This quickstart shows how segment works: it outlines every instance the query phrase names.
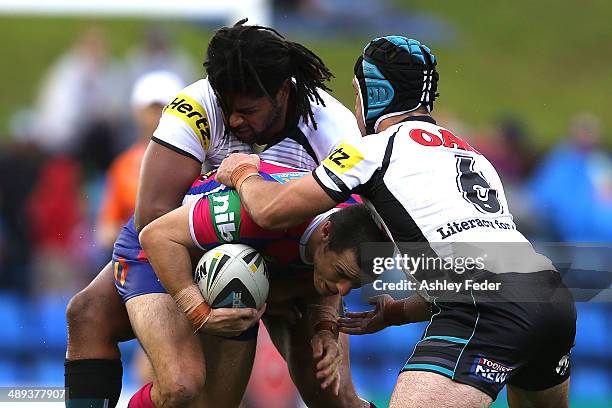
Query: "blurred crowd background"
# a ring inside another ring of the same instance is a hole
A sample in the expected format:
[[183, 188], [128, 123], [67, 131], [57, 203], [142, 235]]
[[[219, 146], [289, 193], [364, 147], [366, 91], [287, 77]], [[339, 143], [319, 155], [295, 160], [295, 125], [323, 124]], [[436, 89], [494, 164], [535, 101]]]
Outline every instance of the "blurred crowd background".
[[[185, 85], [203, 77], [202, 58], [213, 29], [229, 21], [159, 21], [101, 18], [0, 15], [0, 34], [3, 39], [0, 116], [0, 385], [62, 385], [66, 334], [64, 310], [70, 297], [85, 286], [109, 259], [116, 231], [130, 214], [129, 191], [134, 188], [140, 158], [164, 101], [152, 93], [135, 97], [138, 83], [149, 74], [162, 72]], [[354, 62], [364, 44], [374, 35], [401, 34], [427, 42], [439, 58], [440, 96], [434, 115], [439, 123], [465, 138], [491, 161], [502, 177], [511, 209], [520, 231], [532, 240], [565, 243], [596, 243], [608, 249], [587, 256], [604, 273], [579, 277], [582, 287], [609, 287], [612, 243], [612, 102], [609, 46], [604, 42], [612, 33], [607, 16], [612, 15], [612, 6], [604, 2], [575, 3], [575, 8], [545, 3], [536, 6], [525, 1], [508, 4], [469, 6], [452, 2], [344, 0], [272, 1], [272, 24], [293, 41], [300, 41], [318, 53], [332, 69], [336, 77], [331, 84], [334, 94], [352, 110], [354, 102], [350, 83]], [[612, 303], [585, 299], [578, 304], [578, 332], [572, 362], [572, 406], [612, 407], [612, 351], [606, 339], [612, 328]], [[420, 324], [351, 338], [351, 363], [354, 380], [361, 395], [385, 407], [397, 374], [424, 329]], [[300, 406], [281, 359], [274, 350], [263, 332], [245, 407]], [[139, 387], [147, 374], [136, 368], [137, 343], [124, 343], [124, 396]], [[356, 290], [345, 299], [349, 310], [369, 308]], [[502, 395], [496, 406], [506, 406]]]

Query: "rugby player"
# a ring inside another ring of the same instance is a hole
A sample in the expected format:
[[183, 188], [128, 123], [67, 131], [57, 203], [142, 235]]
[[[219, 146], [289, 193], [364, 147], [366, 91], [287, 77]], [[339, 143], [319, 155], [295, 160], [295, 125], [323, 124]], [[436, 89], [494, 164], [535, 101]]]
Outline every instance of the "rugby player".
[[[508, 385], [508, 400], [512, 407], [568, 407], [569, 353], [574, 341], [576, 316], [573, 301], [549, 259], [536, 253], [526, 238], [515, 228], [497, 172], [479, 152], [451, 131], [437, 125], [430, 113], [437, 93], [436, 59], [427, 46], [401, 36], [387, 36], [370, 41], [355, 66], [356, 113], [361, 132], [371, 134], [355, 142], [341, 143], [312, 174], [284, 184], [270, 183], [257, 175], [258, 157], [241, 154], [231, 155], [219, 168], [216, 179], [238, 190], [243, 205], [258, 224], [267, 229], [288, 228], [308, 217], [328, 210], [353, 193], [361, 194], [376, 220], [382, 225], [400, 250], [409, 243], [422, 243], [441, 258], [443, 245], [485, 247], [485, 243], [496, 242], [493, 253], [473, 275], [503, 284], [499, 292], [481, 293], [472, 290], [461, 292], [466, 301], [458, 301], [447, 292], [419, 293], [422, 298], [397, 303], [381, 300], [378, 314], [400, 323], [431, 317], [430, 324], [399, 375], [389, 407], [481, 407], [490, 405], [504, 385]], [[361, 281], [337, 274], [336, 281], [359, 286]], [[341, 321], [348, 332], [355, 321]], [[421, 282], [428, 277], [417, 272], [414, 278]]]
[[[354, 199], [287, 231], [277, 232], [263, 230], [248, 218], [247, 213], [241, 210], [238, 195], [215, 180], [213, 173], [197, 179], [185, 197], [185, 205], [157, 219], [144, 228], [140, 234], [140, 242], [151, 264], [146, 261], [141, 249], [135, 245], [134, 231], [128, 224], [116, 242], [114, 257], [122, 265], [116, 287], [124, 300], [137, 296], [143, 287], [161, 292], [167, 289], [191, 323], [192, 331], [218, 335], [247, 337], [254, 342], [256, 338], [243, 331], [259, 317], [254, 310], [239, 310], [244, 317], [242, 326], [222, 327], [214, 323], [217, 312], [227, 313], [225, 309], [212, 309], [206, 303], [193, 279], [190, 250], [206, 251], [226, 242], [249, 244], [266, 258], [266, 265], [272, 272], [270, 297], [316, 295], [311, 271], [314, 263], [314, 281], [319, 282], [336, 269], [359, 276], [358, 255], [361, 242], [384, 240], [384, 235], [361, 205], [347, 207]], [[320, 314], [321, 307], [315, 304], [310, 310], [319, 316], [311, 330], [316, 333], [300, 334], [313, 339], [313, 347], [319, 350], [320, 358], [314, 360], [310, 350], [291, 350], [301, 354], [301, 362], [307, 370], [314, 369], [326, 389], [329, 385], [338, 395], [341, 376], [349, 376], [347, 365], [341, 368], [342, 355], [329, 338], [337, 335], [335, 313]], [[261, 167], [262, 175], [270, 180], [281, 181], [299, 177], [308, 173], [272, 163], [263, 162]], [[173, 354], [172, 345], [150, 344], [146, 335], [141, 342], [153, 364], [155, 373], [164, 368], [165, 353]], [[191, 375], [207, 372], [202, 351], [180, 349], [181, 353], [189, 353], [190, 359], [182, 359], [181, 369]], [[205, 395], [194, 397], [193, 406], [238, 406], [241, 394], [234, 392], [222, 402], [210, 399]], [[130, 407], [148, 406], [159, 382], [154, 380], [152, 392], [138, 393], [132, 400]], [[245, 379], [249, 378], [252, 365], [253, 354], [249, 359], [232, 362], [238, 365]], [[152, 323], [138, 318], [132, 320], [138, 339], [143, 330], [149, 330]], [[166, 312], [182, 324], [174, 324], [175, 331], [188, 325], [187, 319], [177, 310]], [[297, 291], [282, 286], [280, 294], [274, 282], [288, 273], [292, 285]], [[226, 362], [233, 360], [221, 346], [214, 349], [215, 358]], [[347, 294], [349, 287], [319, 289], [320, 294]], [[225, 372], [211, 372], [208, 378], [218, 376], [227, 381]], [[230, 228], [217, 219], [233, 220]], [[206, 336], [201, 339], [204, 344], [215, 337]], [[304, 276], [295, 273], [295, 269], [309, 272]], [[261, 261], [260, 257], [254, 257], [249, 262]], [[248, 330], [253, 333], [258, 330], [256, 326]], [[151, 390], [149, 383], [144, 390]]]
[[[186, 205], [163, 216], [142, 231], [142, 242], [148, 244], [141, 249], [132, 220], [124, 227], [114, 246], [115, 286], [127, 306], [132, 326], [153, 366], [155, 381], [144, 386], [131, 400], [130, 408], [157, 406], [164, 404], [171, 406], [188, 403], [192, 406], [235, 407], [239, 404], [251, 371], [253, 354], [241, 352], [237, 344], [253, 352], [258, 327], [251, 327], [261, 315], [254, 310], [211, 309], [205, 303], [191, 276], [191, 263], [185, 252], [176, 249], [177, 235], [171, 235], [161, 244], [155, 242], [159, 236], [183, 227], [191, 243], [190, 227], [198, 239], [196, 243], [203, 248], [210, 248], [225, 242], [242, 242], [253, 246], [264, 254], [273, 256], [280, 265], [304, 268], [299, 256], [304, 249], [304, 260], [317, 246], [318, 274], [328, 273], [331, 267], [349, 269], [355, 274], [357, 254], [344, 250], [350, 244], [353, 249], [370, 236], [381, 240], [382, 234], [369, 217], [370, 223], [364, 222], [363, 211], [349, 210], [333, 224], [340, 228], [329, 251], [322, 251], [321, 235], [327, 238], [330, 226], [325, 217], [317, 217], [313, 222], [280, 234], [262, 230], [241, 213], [238, 197], [216, 181], [213, 174], [197, 178], [184, 199], [185, 204], [198, 200], [195, 205]], [[331, 406], [348, 403], [333, 395], [339, 395], [342, 377], [347, 377], [342, 384], [350, 383], [350, 375], [342, 349], [337, 348], [336, 309], [315, 304], [309, 314], [310, 327], [295, 326], [287, 340], [292, 344], [289, 353], [296, 354], [288, 361], [301, 364], [301, 370], [293, 370], [300, 375], [321, 381], [322, 388], [333, 392], [316, 394], [316, 389], [304, 394], [310, 406]], [[281, 289], [285, 297], [315, 296], [311, 277], [303, 281], [294, 275], [289, 277], [295, 290]], [[282, 166], [266, 164], [263, 169], [269, 179], [284, 180], [295, 178], [306, 173]], [[140, 306], [142, 301], [151, 304], [150, 299], [167, 296], [166, 288], [181, 307], [150, 310]], [[226, 225], [215, 224], [210, 213], [225, 207], [223, 215], [232, 220], [234, 233], [227, 235]], [[180, 370], [183, 388], [167, 396], [161, 393], [175, 377], [166, 373]], [[335, 262], [328, 262], [330, 255], [338, 247], [342, 257]], [[152, 256], [154, 266], [161, 271], [159, 281], [146, 257]], [[161, 265], [155, 254], [167, 255]], [[188, 342], [194, 337], [203, 349]], [[190, 327], [181, 310], [186, 312], [193, 327]], [[191, 335], [194, 330], [201, 330], [200, 338]], [[218, 362], [223, 362], [222, 367], [231, 366], [231, 370], [219, 368]], [[331, 295], [339, 292], [326, 290], [322, 294]], [[370, 404], [359, 398], [356, 404]], [[312, 384], [313, 381], [304, 380], [298, 383]], [[230, 341], [220, 336], [233, 336]], [[276, 289], [272, 279], [272, 293]], [[208, 367], [211, 360], [215, 369]], [[311, 341], [315, 352], [310, 351]], [[339, 293], [347, 293], [348, 287]], [[302, 240], [304, 247], [297, 245]]]
[[[215, 168], [229, 152], [251, 152], [251, 146], [245, 142], [257, 144], [263, 158], [306, 169], [314, 169], [341, 139], [347, 137], [360, 138], [354, 116], [328, 93], [325, 83], [331, 76], [330, 71], [318, 57], [300, 44], [288, 41], [275, 31], [265, 27], [247, 26], [241, 21], [233, 27], [218, 30], [209, 44], [205, 66], [209, 76], [186, 87], [164, 110], [158, 127], [145, 153], [141, 169], [133, 229], [138, 230], [156, 218], [178, 207], [194, 179], [201, 173], [202, 167]], [[66, 406], [115, 407], [121, 390], [122, 368], [118, 342], [134, 338], [126, 309], [114, 286], [114, 266], [110, 262], [87, 287], [72, 298], [67, 308], [68, 340], [65, 369], [65, 384], [68, 390]], [[356, 396], [349, 376], [343, 376], [339, 397], [335, 398], [330, 387], [322, 392], [317, 379], [296, 372], [300, 367], [297, 359], [294, 364], [289, 360], [290, 369], [304, 400], [315, 401], [322, 398], [322, 404], [333, 397], [334, 403], [343, 406], [368, 406]], [[166, 399], [179, 404], [189, 399], [189, 392], [181, 394], [181, 390], [195, 390], [200, 383], [180, 373], [180, 358], [168, 358], [169, 367], [161, 373], [165, 378], [160, 393]], [[170, 295], [145, 294], [130, 300], [136, 311], [148, 311], [150, 317], [158, 317], [157, 311], [176, 307]], [[198, 338], [183, 333], [174, 338], [169, 337], [175, 332], [150, 331], [156, 342], [178, 343], [177, 349], [198, 349]], [[237, 360], [254, 352], [240, 343], [224, 341], [224, 347], [235, 350], [231, 354]], [[347, 335], [340, 335], [339, 344], [346, 358], [343, 363], [348, 364]], [[223, 366], [225, 380], [242, 378], [232, 375], [231, 363]], [[209, 360], [206, 367], [215, 369], [215, 360]], [[228, 391], [221, 387], [217, 391], [226, 397]], [[304, 338], [301, 342], [309, 346], [310, 339]], [[310, 325], [307, 318], [299, 324]], [[187, 353], [177, 356], [188, 358]], [[206, 386], [214, 387], [211, 380]]]

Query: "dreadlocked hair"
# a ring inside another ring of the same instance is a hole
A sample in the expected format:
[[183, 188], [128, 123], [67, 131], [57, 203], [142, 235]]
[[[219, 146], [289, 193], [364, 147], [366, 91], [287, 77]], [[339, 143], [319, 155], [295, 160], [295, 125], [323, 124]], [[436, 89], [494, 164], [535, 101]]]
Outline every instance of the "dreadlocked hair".
[[273, 100], [285, 80], [294, 80], [296, 108], [297, 113], [307, 125], [310, 121], [316, 127], [311, 102], [326, 106], [317, 89], [330, 90], [324, 83], [334, 76], [321, 59], [311, 51], [300, 44], [286, 40], [282, 35], [272, 28], [256, 25], [245, 25], [247, 18], [239, 21], [232, 27], [224, 27], [217, 30], [209, 45], [204, 66], [207, 71], [210, 84], [220, 98], [223, 109], [228, 106], [232, 95], [238, 94], [256, 97], [265, 96]]

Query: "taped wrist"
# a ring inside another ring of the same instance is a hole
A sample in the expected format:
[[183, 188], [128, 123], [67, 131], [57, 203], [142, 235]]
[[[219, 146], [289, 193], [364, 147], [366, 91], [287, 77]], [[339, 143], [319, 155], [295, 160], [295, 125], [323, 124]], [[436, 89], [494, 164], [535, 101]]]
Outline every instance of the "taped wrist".
[[383, 310], [383, 320], [387, 323], [391, 325], [401, 325], [407, 323], [405, 313], [405, 304], [403, 300], [394, 300], [386, 303]]
[[233, 185], [235, 189], [239, 192], [241, 186], [244, 181], [248, 178], [254, 176], [259, 176], [259, 172], [257, 166], [249, 163], [243, 163], [236, 167], [232, 172], [230, 178]]
[[326, 330], [330, 332], [335, 336], [338, 336], [339, 332], [338, 326], [337, 322], [333, 321], [325, 320], [321, 320], [314, 325], [313, 328], [314, 333], [318, 333], [318, 332]]
[[200, 330], [208, 320], [210, 316], [211, 310], [210, 306], [205, 301], [197, 285], [195, 283], [181, 290], [177, 293], [173, 297], [179, 308], [181, 310], [186, 314], [193, 327], [196, 331]]
[[336, 307], [323, 305], [309, 304], [307, 307], [308, 316], [315, 333], [325, 330], [329, 331], [336, 336], [339, 334], [337, 321], [338, 317], [338, 311]]

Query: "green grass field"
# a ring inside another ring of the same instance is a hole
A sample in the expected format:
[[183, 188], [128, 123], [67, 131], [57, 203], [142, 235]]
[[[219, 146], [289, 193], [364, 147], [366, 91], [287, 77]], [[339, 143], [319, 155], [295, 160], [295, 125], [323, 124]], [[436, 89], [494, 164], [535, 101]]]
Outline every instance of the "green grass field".
[[[612, 3], [601, 0], [562, 2], [543, 1], [489, 2], [480, 1], [466, 2], [413, 0], [404, 9], [437, 16], [456, 29], [457, 36], [439, 44], [430, 44], [438, 57], [441, 76], [437, 109], [454, 113], [469, 125], [478, 128], [490, 124], [502, 114], [515, 114], [525, 120], [538, 148], [548, 147], [563, 134], [571, 117], [577, 112], [590, 111], [602, 117], [607, 144], [612, 146], [612, 116], [608, 114], [612, 99], [612, 47], [607, 43], [612, 36], [612, 26], [609, 22], [612, 12]], [[2, 64], [0, 68], [0, 134], [6, 134], [10, 117], [15, 110], [32, 105], [40, 82], [49, 65], [65, 50], [82, 27], [95, 22], [107, 30], [113, 54], [119, 58], [137, 42], [142, 30], [149, 22], [123, 19], [115, 20], [95, 20], [1, 16], [0, 21], [0, 36], [4, 40]], [[332, 87], [339, 98], [349, 107], [353, 106], [353, 94], [350, 83], [355, 57], [368, 38], [304, 40], [326, 61], [336, 75]], [[190, 23], [167, 23], [179, 44], [191, 53], [196, 61], [201, 61], [210, 33]], [[403, 34], [410, 35], [410, 26]]]

